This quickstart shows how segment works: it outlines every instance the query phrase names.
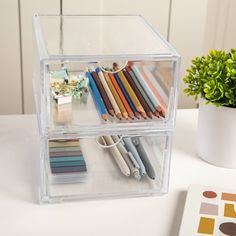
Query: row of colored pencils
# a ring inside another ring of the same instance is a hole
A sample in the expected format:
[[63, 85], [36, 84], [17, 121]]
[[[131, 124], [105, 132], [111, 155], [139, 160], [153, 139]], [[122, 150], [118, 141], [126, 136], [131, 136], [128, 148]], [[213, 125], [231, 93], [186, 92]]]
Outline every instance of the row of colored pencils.
[[144, 118], [144, 119], [156, 117], [165, 117], [166, 109], [166, 105], [156, 87], [154, 86], [152, 81], [155, 80], [146, 68], [141, 70], [135, 64], [129, 64], [123, 69], [116, 72], [105, 72], [99, 67], [95, 69], [91, 68], [86, 72], [96, 105], [102, 118], [106, 121], [108, 120], [109, 116], [116, 116], [119, 120], [124, 119], [136, 119]]

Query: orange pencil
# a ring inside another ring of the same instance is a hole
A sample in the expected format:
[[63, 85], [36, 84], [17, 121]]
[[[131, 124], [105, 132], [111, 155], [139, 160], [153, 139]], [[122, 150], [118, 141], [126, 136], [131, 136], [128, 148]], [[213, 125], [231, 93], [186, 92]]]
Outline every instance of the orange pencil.
[[115, 113], [118, 119], [121, 119], [121, 112], [117, 103], [107, 83], [103, 73], [101, 69], [99, 67], [95, 69], [97, 70], [96, 71], [106, 92], [108, 97], [109, 98], [112, 105]]
[[109, 75], [111, 74], [109, 73], [110, 74], [104, 73], [104, 76], [109, 88], [111, 91], [113, 95], [115, 100], [116, 100], [118, 106], [122, 114], [125, 119], [128, 119], [128, 114], [118, 94], [114, 86], [113, 87], [113, 83], [112, 83]]
[[117, 92], [118, 93], [121, 100], [127, 111], [129, 116], [130, 116], [131, 119], [134, 119], [134, 114], [124, 95], [121, 90], [114, 76], [114, 74], [110, 73], [109, 72], [109, 76]]

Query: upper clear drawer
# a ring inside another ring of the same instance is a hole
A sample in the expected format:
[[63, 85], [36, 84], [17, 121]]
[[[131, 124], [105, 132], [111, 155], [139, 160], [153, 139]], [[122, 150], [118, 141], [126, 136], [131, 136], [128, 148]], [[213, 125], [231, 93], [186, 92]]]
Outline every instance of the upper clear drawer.
[[103, 57], [113, 55], [120, 56], [129, 55], [160, 55], [164, 56], [169, 55], [177, 55], [174, 49], [162, 37], [159, 33], [155, 32], [141, 16], [131, 15], [82, 15], [60, 16], [56, 15], [52, 16], [40, 16], [36, 15], [33, 21], [40, 53], [44, 57], [67, 57], [76, 56], [74, 57], [88, 56]]
[[34, 84], [35, 88], [36, 102], [42, 132], [52, 134], [67, 134], [78, 132], [86, 134], [93, 133], [106, 133], [111, 131], [124, 133], [142, 129], [147, 130], [164, 130], [173, 128], [177, 91], [177, 80], [179, 65], [179, 57], [175, 50], [139, 16], [34, 16], [35, 35], [36, 39]]

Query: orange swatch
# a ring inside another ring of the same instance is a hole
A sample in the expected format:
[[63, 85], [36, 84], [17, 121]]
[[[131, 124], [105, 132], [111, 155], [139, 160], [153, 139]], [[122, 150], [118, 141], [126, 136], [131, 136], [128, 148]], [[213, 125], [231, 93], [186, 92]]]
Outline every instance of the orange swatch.
[[222, 200], [231, 201], [236, 201], [236, 194], [228, 193], [224, 193], [223, 191], [221, 198]]

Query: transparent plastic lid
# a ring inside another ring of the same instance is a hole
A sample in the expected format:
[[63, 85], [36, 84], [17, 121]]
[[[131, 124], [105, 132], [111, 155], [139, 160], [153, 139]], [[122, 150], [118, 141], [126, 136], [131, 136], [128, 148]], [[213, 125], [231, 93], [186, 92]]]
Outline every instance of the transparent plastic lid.
[[41, 44], [39, 49], [49, 57], [62, 56], [66, 57], [81, 56], [108, 56], [113, 55], [117, 56], [122, 55], [159, 55], [167, 56], [176, 54], [175, 50], [156, 32], [151, 28], [141, 16], [100, 15], [62, 16], [57, 15], [53, 16], [40, 16], [36, 15], [34, 18], [34, 22], [36, 30], [40, 34], [38, 39], [42, 39], [40, 43]]

